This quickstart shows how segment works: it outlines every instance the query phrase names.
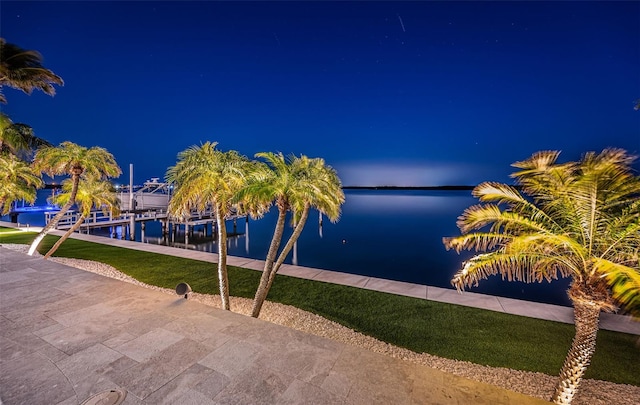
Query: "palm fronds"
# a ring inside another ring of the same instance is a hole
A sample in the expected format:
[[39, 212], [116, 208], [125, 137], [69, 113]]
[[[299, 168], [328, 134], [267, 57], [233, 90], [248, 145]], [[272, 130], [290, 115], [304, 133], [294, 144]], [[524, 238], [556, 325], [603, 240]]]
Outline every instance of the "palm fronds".
[[[4, 85], [19, 90], [27, 94], [31, 94], [33, 90], [41, 90], [46, 94], [51, 96], [55, 95], [55, 88], [53, 84], [63, 86], [64, 82], [61, 77], [42, 65], [42, 56], [39, 52], [32, 50], [26, 50], [7, 42], [4, 38], [0, 38], [0, 90]], [[7, 103], [4, 94], [0, 93], [0, 102]]]

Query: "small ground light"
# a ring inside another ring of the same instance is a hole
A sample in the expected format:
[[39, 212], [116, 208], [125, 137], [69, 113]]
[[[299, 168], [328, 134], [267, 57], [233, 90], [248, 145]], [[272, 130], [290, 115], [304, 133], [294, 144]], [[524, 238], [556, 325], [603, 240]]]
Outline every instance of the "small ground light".
[[188, 298], [188, 294], [192, 292], [191, 288], [188, 284], [183, 282], [183, 283], [178, 284], [176, 287], [176, 294], [179, 295], [184, 295], [185, 300], [186, 299]]
[[127, 395], [127, 391], [117, 388], [119, 389], [112, 389], [100, 392], [90, 397], [81, 403], [81, 405], [118, 405], [122, 403], [125, 399]]

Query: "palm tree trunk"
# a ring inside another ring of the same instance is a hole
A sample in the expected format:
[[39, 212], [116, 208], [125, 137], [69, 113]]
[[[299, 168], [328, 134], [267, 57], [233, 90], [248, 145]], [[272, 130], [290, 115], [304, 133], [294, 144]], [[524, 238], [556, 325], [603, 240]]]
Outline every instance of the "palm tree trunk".
[[272, 271], [274, 262], [283, 236], [286, 219], [286, 210], [279, 207], [279, 213], [276, 225], [268, 253], [266, 258], [264, 267], [258, 288], [257, 288], [253, 303], [252, 312], [251, 316], [257, 318], [268, 293], [268, 287], [270, 275]]
[[570, 349], [560, 372], [560, 377], [551, 401], [557, 404], [570, 404], [575, 395], [580, 382], [591, 360], [593, 354], [595, 350], [599, 319], [601, 308], [597, 303], [583, 300], [574, 300], [574, 312], [576, 333]]
[[48, 259], [58, 248], [72, 233], [79, 229], [82, 224], [86, 218], [82, 213], [79, 218], [69, 230], [51, 247], [49, 251], [45, 254], [44, 259]]
[[219, 285], [221, 300], [221, 305], [223, 310], [230, 310], [228, 281], [227, 262], [227, 238], [225, 218], [222, 215], [222, 210], [220, 206], [216, 204], [215, 210], [216, 220], [218, 223], [218, 273]]
[[79, 175], [72, 175], [73, 185], [69, 200], [36, 237], [32, 243], [28, 251], [28, 255], [32, 256], [38, 246], [44, 238], [57, 224], [62, 217], [74, 204], [78, 189], [79, 179], [80, 179]]
[[269, 280], [267, 287], [267, 294], [270, 289], [272, 285], [276, 275], [280, 267], [293, 247], [295, 243], [299, 238], [307, 220], [310, 208], [309, 205], [305, 205], [305, 207], [303, 211], [300, 219], [293, 232], [282, 251], [278, 257], [278, 259], [274, 265], [270, 275]]

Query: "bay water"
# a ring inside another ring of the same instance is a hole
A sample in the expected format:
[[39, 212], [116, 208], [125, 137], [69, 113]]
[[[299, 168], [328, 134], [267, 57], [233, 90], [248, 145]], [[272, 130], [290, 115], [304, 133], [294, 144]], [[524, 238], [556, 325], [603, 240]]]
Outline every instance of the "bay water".
[[[457, 217], [468, 207], [478, 203], [469, 190], [445, 191], [405, 190], [345, 190], [345, 201], [339, 221], [333, 224], [324, 216], [321, 223], [317, 211], [312, 211], [294, 252], [289, 253], [286, 262], [304, 266], [440, 287], [451, 288], [450, 280], [455, 273], [474, 252], [465, 251], [460, 254], [445, 249], [441, 238], [461, 234], [456, 225]], [[259, 259], [264, 259], [268, 250], [277, 217], [277, 208], [273, 208], [260, 220], [237, 219], [235, 227], [231, 220], [227, 222], [229, 255]], [[480, 282], [478, 287], [467, 288], [470, 291], [532, 301], [570, 306], [566, 293], [569, 284], [569, 279], [555, 280], [551, 283], [526, 283], [502, 280], [499, 275]], [[179, 232], [174, 240], [162, 238], [160, 222], [149, 221], [146, 226], [143, 241], [140, 225], [136, 226], [135, 239], [142, 242], [174, 245], [190, 249], [217, 252], [217, 243], [209, 228], [206, 237], [202, 228], [197, 228], [185, 247], [183, 231]], [[29, 213], [19, 215], [19, 223], [44, 224], [44, 213]], [[51, 191], [41, 190], [36, 205], [43, 205]], [[292, 226], [288, 224], [282, 246], [292, 231]], [[98, 233], [108, 238], [111, 232], [106, 229]], [[119, 237], [123, 230], [117, 229]]]

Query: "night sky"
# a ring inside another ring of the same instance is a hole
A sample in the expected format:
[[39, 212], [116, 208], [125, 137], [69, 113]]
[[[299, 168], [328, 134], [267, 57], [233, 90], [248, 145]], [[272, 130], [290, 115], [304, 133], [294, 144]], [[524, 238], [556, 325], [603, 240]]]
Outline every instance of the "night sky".
[[128, 183], [129, 164], [133, 162], [136, 184], [152, 177], [164, 177], [167, 167], [175, 164], [177, 153], [194, 144], [218, 140], [220, 150], [234, 149], [252, 158], [256, 152], [271, 151], [321, 157], [336, 168], [345, 185], [473, 185], [485, 180], [509, 182], [510, 164], [543, 149], [562, 150], [561, 160], [578, 159], [582, 153], [615, 146], [640, 155], [640, 112], [632, 108], [640, 95], [640, 2], [205, 2], [15, 2], [1, 1], [0, 33], [8, 42], [43, 53], [45, 65], [66, 81], [53, 98], [38, 92], [30, 96], [5, 87], [8, 104], [1, 107], [14, 121], [32, 125], [37, 135], [56, 144], [68, 140], [87, 146], [101, 146], [113, 153], [124, 172], [119, 182]]

